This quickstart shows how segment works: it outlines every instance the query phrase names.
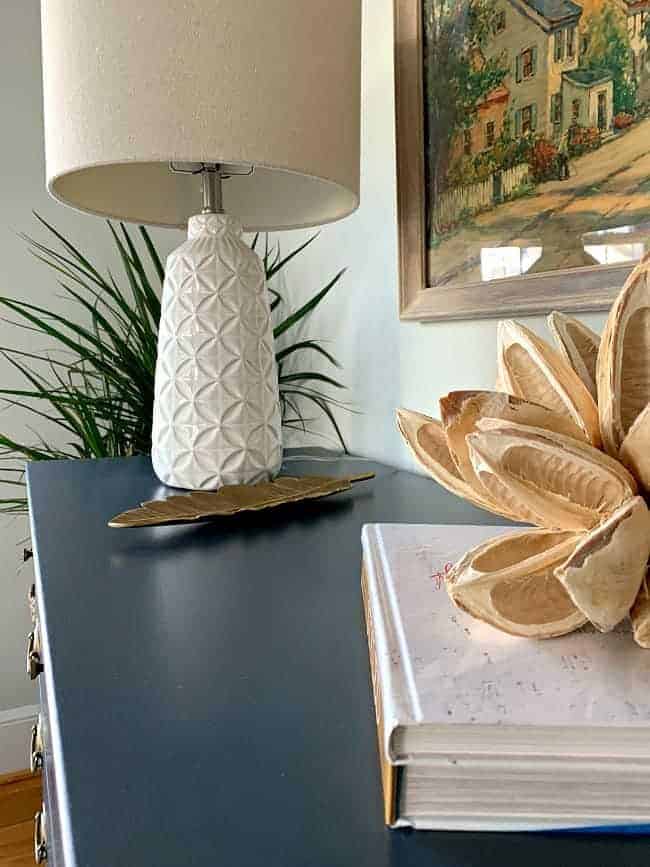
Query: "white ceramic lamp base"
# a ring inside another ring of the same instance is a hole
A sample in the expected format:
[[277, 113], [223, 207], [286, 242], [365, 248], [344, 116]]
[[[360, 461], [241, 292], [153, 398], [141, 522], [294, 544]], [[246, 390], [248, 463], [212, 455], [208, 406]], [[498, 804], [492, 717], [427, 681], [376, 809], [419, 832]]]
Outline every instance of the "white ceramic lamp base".
[[277, 375], [269, 304], [262, 262], [243, 240], [241, 226], [235, 218], [218, 213], [190, 217], [187, 241], [169, 255], [163, 291], [153, 417], [152, 460], [155, 473], [164, 484], [180, 488], [212, 490], [227, 484], [246, 484], [269, 480], [279, 472], [282, 458], [281, 421]]

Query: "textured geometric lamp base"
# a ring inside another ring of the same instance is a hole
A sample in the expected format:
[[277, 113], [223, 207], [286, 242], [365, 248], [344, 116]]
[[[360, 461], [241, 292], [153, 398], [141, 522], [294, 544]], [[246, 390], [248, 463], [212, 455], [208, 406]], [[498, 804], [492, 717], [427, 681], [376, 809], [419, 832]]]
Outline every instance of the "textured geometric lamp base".
[[279, 471], [282, 459], [281, 416], [270, 310], [262, 262], [241, 238], [242, 228], [235, 218], [221, 214], [204, 214], [190, 218], [188, 240], [168, 256], [163, 295], [155, 385], [152, 442], [152, 464], [159, 479], [168, 486], [197, 490], [213, 490], [228, 484], [248, 484], [271, 480]]

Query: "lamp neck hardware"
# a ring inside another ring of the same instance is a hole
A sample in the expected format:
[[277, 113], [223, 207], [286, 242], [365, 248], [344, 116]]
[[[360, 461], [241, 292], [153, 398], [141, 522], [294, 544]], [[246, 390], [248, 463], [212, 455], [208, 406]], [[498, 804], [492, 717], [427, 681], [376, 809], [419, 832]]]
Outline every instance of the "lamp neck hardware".
[[223, 188], [222, 184], [223, 178], [220, 165], [210, 166], [205, 164], [201, 173], [202, 185], [202, 199], [203, 205], [201, 214], [223, 214]]
[[182, 174], [201, 175], [202, 185], [202, 214], [223, 214], [223, 181], [235, 176], [251, 176], [254, 172], [254, 165], [244, 171], [238, 171], [238, 166], [232, 167], [217, 163], [181, 163], [170, 161], [169, 168], [172, 173]]

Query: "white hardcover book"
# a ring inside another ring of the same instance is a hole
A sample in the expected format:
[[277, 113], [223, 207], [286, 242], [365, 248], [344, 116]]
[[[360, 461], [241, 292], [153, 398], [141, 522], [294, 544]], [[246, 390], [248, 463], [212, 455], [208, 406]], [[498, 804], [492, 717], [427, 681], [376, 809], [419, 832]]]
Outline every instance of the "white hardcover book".
[[388, 822], [426, 828], [520, 830], [611, 827], [644, 831], [650, 822], [650, 654], [633, 643], [628, 624], [605, 636], [588, 627], [565, 637], [539, 641], [508, 636], [455, 608], [445, 589], [445, 574], [466, 551], [487, 539], [513, 531], [513, 527], [369, 524], [362, 533], [365, 599]]

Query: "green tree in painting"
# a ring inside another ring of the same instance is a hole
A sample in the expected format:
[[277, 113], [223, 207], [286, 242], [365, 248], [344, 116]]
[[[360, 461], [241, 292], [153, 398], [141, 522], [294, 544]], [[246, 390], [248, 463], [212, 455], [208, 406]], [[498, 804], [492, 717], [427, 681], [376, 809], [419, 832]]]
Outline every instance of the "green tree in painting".
[[427, 182], [430, 193], [434, 198], [444, 190], [448, 183], [447, 174], [452, 143], [458, 134], [472, 125], [479, 103], [488, 93], [503, 82], [508, 70], [503, 59], [498, 57], [486, 59], [483, 48], [492, 35], [496, 23], [497, 9], [494, 0], [423, 0], [424, 50], [427, 168]]
[[632, 74], [632, 54], [626, 29], [626, 19], [622, 9], [611, 0], [606, 0], [602, 7], [588, 18], [584, 24], [583, 33], [585, 48], [581, 58], [581, 65], [593, 69], [602, 69], [611, 73], [613, 81], [613, 109], [615, 114], [621, 112], [633, 113], [636, 107], [636, 83]]

